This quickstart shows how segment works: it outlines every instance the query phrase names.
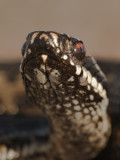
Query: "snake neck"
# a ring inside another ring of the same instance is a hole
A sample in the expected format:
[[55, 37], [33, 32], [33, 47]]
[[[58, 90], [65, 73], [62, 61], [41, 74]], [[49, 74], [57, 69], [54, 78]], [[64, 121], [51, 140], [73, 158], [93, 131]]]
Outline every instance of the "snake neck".
[[[86, 84], [81, 86], [76, 85], [78, 82], [75, 76], [67, 77], [67, 74], [65, 73], [60, 74], [57, 69], [52, 69], [48, 66], [42, 65], [41, 69], [36, 67], [33, 69], [30, 61], [28, 65], [24, 70], [23, 78], [25, 83], [27, 93], [30, 98], [41, 107], [51, 122], [53, 130], [53, 134], [52, 139], [54, 147], [56, 147], [60, 155], [61, 159], [67, 159], [69, 154], [69, 159], [75, 158], [79, 158], [80, 155], [79, 150], [81, 151], [81, 156], [84, 159], [92, 158], [96, 156], [101, 149], [105, 147], [107, 141], [110, 134], [110, 126], [109, 119], [107, 113], [108, 100], [105, 89], [102, 89], [102, 92], [98, 93], [100, 89], [97, 90], [95, 87], [83, 78], [83, 80], [81, 83]], [[83, 73], [81, 79], [84, 75], [85, 70], [84, 67], [82, 71]], [[73, 150], [75, 154], [73, 158], [72, 156]], [[67, 155], [67, 158], [64, 156]], [[62, 77], [59, 76], [62, 75]]]
[[85, 48], [83, 42], [65, 34], [61, 34], [54, 32], [35, 31], [29, 34], [25, 43], [24, 44], [22, 49], [23, 61], [21, 64], [21, 72], [23, 79], [25, 83], [26, 91], [28, 95], [35, 103], [39, 105], [51, 121], [53, 129], [53, 143], [57, 154], [60, 154], [61, 159], [68, 160], [79, 159], [80, 156], [82, 160], [85, 160], [92, 158], [97, 155], [100, 150], [105, 146], [107, 141], [110, 134], [110, 125], [107, 113], [108, 97], [106, 87], [106, 79], [104, 75], [94, 59], [86, 54]]

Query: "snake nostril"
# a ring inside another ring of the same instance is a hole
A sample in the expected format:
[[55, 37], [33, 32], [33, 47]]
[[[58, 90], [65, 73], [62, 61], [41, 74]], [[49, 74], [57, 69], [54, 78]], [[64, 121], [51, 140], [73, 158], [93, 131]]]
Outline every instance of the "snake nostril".
[[26, 43], [27, 42], [25, 42], [22, 47], [21, 52], [23, 57], [25, 55]]

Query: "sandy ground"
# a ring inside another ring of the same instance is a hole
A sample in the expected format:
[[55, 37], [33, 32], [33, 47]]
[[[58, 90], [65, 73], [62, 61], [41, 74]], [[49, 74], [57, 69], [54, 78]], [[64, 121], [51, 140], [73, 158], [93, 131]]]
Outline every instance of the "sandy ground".
[[80, 39], [84, 41], [88, 52], [96, 57], [108, 60], [111, 59], [120, 61], [120, 51], [119, 47], [120, 41], [120, 19], [119, 21], [120, 15], [120, 10], [119, 8], [120, 4], [120, 0], [108, 0], [104, 1], [104, 0], [99, 1], [93, 0], [89, 1], [77, 0], [71, 1], [73, 0], [69, 0], [64, 1], [64, 0], [59, 1], [53, 0], [49, 1], [45, 0], [43, 1], [37, 0], [31, 1], [33, 0], [28, 0], [24, 1], [24, 0], [19, 1], [13, 0], [7, 1], [9, 0], [0, 0], [0, 61], [6, 61], [16, 60], [21, 58], [21, 47], [28, 33], [35, 30], [50, 30], [67, 33], [72, 36]]

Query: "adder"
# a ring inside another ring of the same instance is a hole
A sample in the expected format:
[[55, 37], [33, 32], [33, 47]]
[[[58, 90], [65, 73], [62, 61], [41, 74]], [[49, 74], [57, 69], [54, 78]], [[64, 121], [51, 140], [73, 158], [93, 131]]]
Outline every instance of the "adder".
[[[20, 70], [27, 95], [30, 99], [26, 101], [26, 99], [18, 73], [11, 73], [7, 68], [18, 67], [18, 64], [1, 64], [1, 86], [2, 90], [0, 98], [1, 102], [1, 112], [0, 123], [1, 127], [0, 134], [0, 160], [15, 159], [30, 159], [69, 160], [77, 159], [86, 160], [97, 157], [96, 159], [106, 158], [113, 159], [119, 159], [119, 153], [118, 151], [120, 146], [119, 142], [120, 138], [119, 121], [120, 102], [119, 98], [120, 92], [120, 75], [118, 71], [119, 63], [105, 62], [103, 61], [99, 62], [101, 67], [105, 70], [106, 77], [93, 57], [87, 54], [84, 45], [82, 41], [64, 34], [51, 31], [37, 31], [29, 33], [22, 48], [22, 61], [20, 66]], [[13, 113], [16, 115], [6, 115], [6, 113]], [[112, 131], [112, 135], [109, 141], [109, 138]], [[113, 122], [113, 130], [111, 125]]]

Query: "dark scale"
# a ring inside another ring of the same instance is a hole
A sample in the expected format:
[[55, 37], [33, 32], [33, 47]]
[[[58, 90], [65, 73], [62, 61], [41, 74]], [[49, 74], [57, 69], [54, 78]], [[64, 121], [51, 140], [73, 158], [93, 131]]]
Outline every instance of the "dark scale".
[[[25, 85], [28, 96], [33, 99], [35, 103], [41, 107], [45, 114], [51, 122], [52, 134], [51, 132], [50, 152], [48, 152], [48, 159], [54, 159], [56, 157], [61, 160], [70, 160], [77, 159], [86, 160], [90, 159], [94, 157], [105, 147], [109, 137], [111, 129], [107, 112], [108, 100], [106, 88], [106, 79], [99, 67], [94, 59], [86, 54], [85, 48], [83, 42], [72, 37], [70, 37], [65, 34], [61, 34], [54, 32], [50, 32], [36, 31], [29, 34], [26, 41], [23, 46], [22, 52], [23, 58], [21, 65], [21, 72]], [[28, 76], [29, 82], [27, 79]]]

